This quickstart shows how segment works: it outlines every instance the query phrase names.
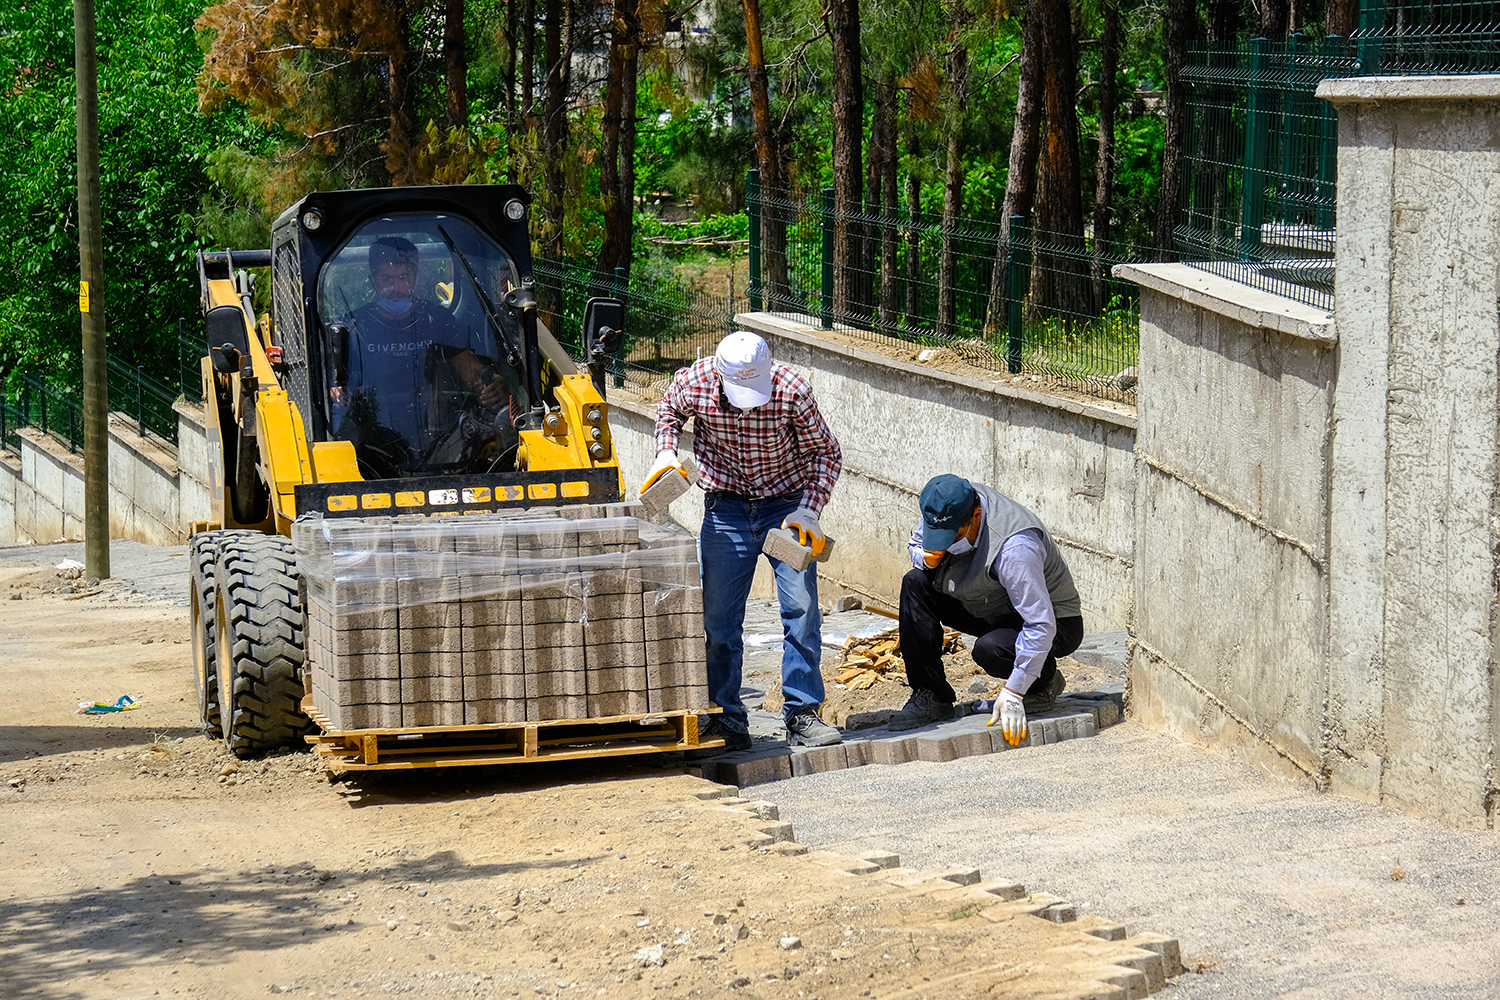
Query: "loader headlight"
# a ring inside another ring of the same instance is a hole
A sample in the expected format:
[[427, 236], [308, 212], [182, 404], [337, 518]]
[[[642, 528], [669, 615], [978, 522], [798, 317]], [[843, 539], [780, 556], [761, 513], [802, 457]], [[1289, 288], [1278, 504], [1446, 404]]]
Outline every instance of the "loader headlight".
[[511, 199], [504, 205], [504, 210], [507, 217], [513, 221], [519, 221], [525, 216], [525, 205], [518, 199]]
[[323, 218], [321, 213], [314, 209], [310, 209], [301, 215], [301, 221], [304, 228], [309, 231], [317, 231], [321, 226], [323, 222]]

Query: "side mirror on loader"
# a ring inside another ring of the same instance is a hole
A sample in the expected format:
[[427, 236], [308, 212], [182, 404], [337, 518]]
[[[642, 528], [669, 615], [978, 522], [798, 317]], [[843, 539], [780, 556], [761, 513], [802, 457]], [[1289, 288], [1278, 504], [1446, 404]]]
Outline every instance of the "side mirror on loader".
[[605, 368], [609, 357], [618, 352], [623, 342], [624, 308], [623, 302], [615, 298], [593, 297], [586, 304], [583, 325], [583, 343], [587, 352], [589, 369], [596, 389], [602, 398], [605, 394]]

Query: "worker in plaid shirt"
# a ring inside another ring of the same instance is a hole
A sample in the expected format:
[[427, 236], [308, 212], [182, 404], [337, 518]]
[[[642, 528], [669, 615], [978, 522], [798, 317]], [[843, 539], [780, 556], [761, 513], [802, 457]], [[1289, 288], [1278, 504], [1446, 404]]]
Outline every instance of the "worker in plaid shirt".
[[[706, 497], [700, 541], [709, 695], [724, 711], [708, 723], [703, 738], [724, 738], [727, 750], [750, 748], [747, 713], [741, 699], [744, 612], [754, 573], [768, 530], [787, 526], [817, 554], [827, 542], [818, 520], [842, 468], [841, 447], [817, 408], [809, 382], [786, 365], [774, 364], [763, 338], [741, 330], [722, 340], [715, 354], [679, 371], [658, 406], [656, 425], [657, 460], [641, 488], [643, 492], [664, 475], [686, 475], [675, 451], [686, 421], [694, 419], [694, 453]], [[783, 716], [792, 745], [822, 746], [841, 742], [839, 731], [821, 721], [816, 712], [825, 695], [821, 671], [821, 620], [817, 597], [816, 562], [800, 572], [772, 558], [783, 628]]]

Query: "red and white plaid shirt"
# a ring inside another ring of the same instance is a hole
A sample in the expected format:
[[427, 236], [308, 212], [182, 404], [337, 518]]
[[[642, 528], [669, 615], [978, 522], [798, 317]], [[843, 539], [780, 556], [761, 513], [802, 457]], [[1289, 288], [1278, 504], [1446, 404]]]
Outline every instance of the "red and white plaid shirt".
[[656, 451], [676, 450], [686, 420], [694, 418], [694, 456], [701, 472], [700, 486], [706, 490], [721, 490], [753, 496], [774, 496], [802, 490], [801, 506], [820, 514], [843, 467], [840, 446], [818, 409], [809, 383], [793, 369], [777, 363], [772, 366], [772, 396], [766, 404], [747, 411], [732, 406], [723, 394], [714, 356], [704, 358], [678, 371], [658, 405], [656, 424]]

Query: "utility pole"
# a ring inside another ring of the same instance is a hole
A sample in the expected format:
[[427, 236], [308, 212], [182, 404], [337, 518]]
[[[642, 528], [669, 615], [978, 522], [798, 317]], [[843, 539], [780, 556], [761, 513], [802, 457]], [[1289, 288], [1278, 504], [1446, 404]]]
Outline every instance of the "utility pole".
[[80, 257], [80, 298], [84, 395], [85, 521], [85, 560], [87, 576], [102, 578], [110, 576], [108, 494], [107, 381], [105, 307], [100, 201], [95, 16], [93, 0], [74, 0], [78, 194]]

